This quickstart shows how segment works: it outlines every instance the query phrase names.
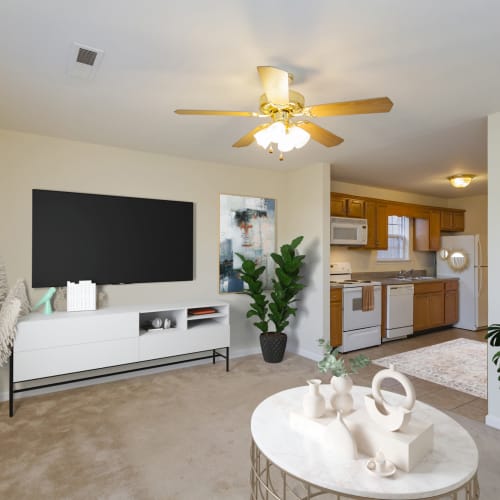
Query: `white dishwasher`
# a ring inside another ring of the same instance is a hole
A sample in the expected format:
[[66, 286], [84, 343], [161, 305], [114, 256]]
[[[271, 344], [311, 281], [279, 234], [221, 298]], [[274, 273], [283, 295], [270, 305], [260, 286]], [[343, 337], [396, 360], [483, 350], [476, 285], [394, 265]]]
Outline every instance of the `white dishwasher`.
[[386, 338], [391, 339], [402, 337], [413, 334], [413, 308], [414, 284], [397, 284], [395, 285], [387, 285], [386, 296]]

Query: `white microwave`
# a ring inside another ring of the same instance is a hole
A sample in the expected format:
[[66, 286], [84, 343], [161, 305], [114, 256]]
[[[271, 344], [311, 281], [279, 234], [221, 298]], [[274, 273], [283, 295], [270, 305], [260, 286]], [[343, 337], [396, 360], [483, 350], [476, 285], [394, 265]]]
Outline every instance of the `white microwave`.
[[352, 246], [357, 245], [367, 245], [367, 231], [368, 225], [366, 219], [351, 218], [343, 217], [331, 217], [330, 241], [331, 245], [348, 245]]

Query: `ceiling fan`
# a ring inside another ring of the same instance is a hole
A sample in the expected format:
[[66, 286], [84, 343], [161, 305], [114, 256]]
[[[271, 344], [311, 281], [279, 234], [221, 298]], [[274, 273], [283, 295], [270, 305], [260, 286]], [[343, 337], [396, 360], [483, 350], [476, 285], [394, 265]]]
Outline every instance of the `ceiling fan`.
[[175, 113], [185, 115], [213, 115], [255, 117], [259, 118], [266, 117], [271, 118], [270, 122], [259, 125], [243, 136], [233, 144], [233, 147], [247, 147], [255, 141], [269, 152], [273, 152], [272, 143], [276, 144], [280, 154], [281, 161], [284, 153], [296, 148], [301, 148], [308, 142], [310, 138], [327, 147], [333, 147], [343, 142], [342, 138], [306, 119], [311, 118], [331, 116], [390, 112], [393, 105], [392, 101], [387, 97], [383, 97], [306, 106], [304, 96], [298, 92], [290, 89], [290, 85], [293, 81], [293, 75], [283, 70], [270, 66], [258, 66], [257, 69], [264, 93], [260, 98], [260, 112], [189, 109], [176, 109]]

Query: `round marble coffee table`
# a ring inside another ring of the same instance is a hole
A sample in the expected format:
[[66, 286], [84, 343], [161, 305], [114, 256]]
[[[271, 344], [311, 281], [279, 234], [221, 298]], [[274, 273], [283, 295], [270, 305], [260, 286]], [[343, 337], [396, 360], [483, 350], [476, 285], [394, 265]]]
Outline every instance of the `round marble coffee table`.
[[[292, 428], [290, 422], [290, 412], [302, 412], [302, 398], [308, 389], [304, 386], [286, 390], [271, 396], [259, 404], [253, 413], [251, 421], [252, 444], [251, 455], [252, 468], [251, 475], [252, 500], [263, 499], [296, 499], [329, 498], [337, 500], [362, 499], [432, 499], [471, 500], [479, 498], [479, 488], [477, 480], [478, 452], [475, 442], [465, 429], [445, 414], [428, 405], [417, 401], [413, 410], [418, 417], [434, 423], [434, 449], [409, 474], [398, 469], [392, 477], [375, 477], [366, 470], [367, 457], [361, 455], [358, 460], [340, 464], [329, 455], [327, 447]], [[371, 392], [371, 388], [355, 386], [352, 391], [354, 399], [354, 408], [361, 408], [364, 404], [363, 396]], [[384, 399], [396, 401], [404, 397], [383, 390]], [[321, 385], [321, 391], [328, 401], [332, 392], [329, 385]]]

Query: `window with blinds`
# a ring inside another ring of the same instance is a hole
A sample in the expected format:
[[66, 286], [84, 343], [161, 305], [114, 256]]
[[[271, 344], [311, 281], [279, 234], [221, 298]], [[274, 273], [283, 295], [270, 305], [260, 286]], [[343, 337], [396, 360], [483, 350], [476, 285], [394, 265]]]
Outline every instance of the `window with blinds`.
[[377, 253], [377, 261], [404, 261], [409, 260], [409, 217], [389, 216], [388, 219], [388, 250], [379, 250]]

